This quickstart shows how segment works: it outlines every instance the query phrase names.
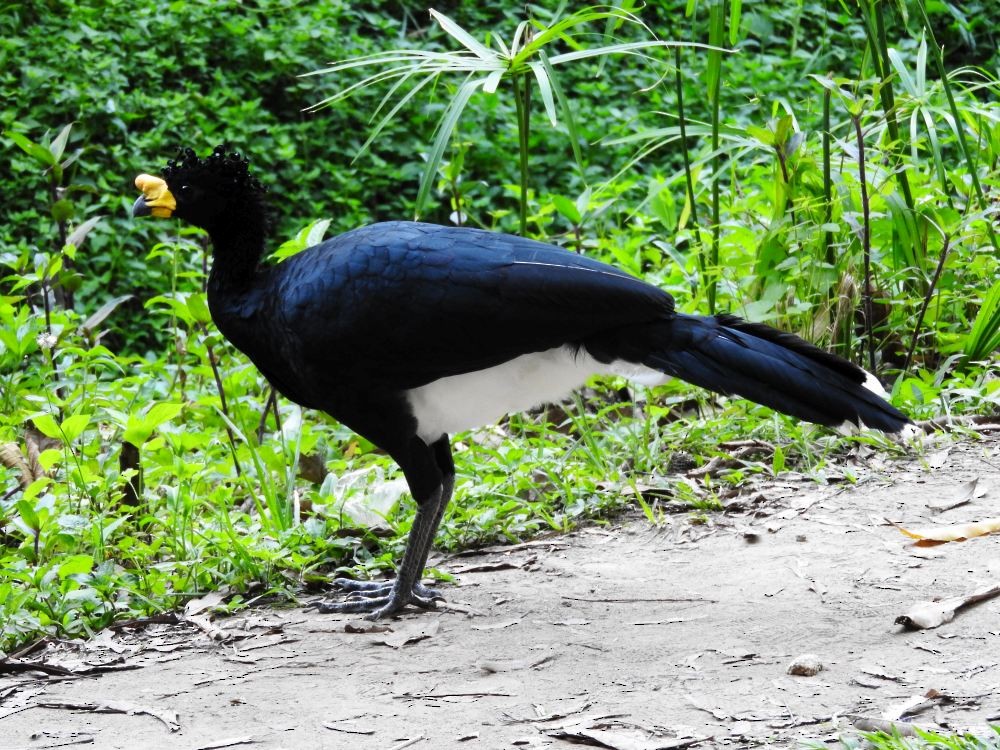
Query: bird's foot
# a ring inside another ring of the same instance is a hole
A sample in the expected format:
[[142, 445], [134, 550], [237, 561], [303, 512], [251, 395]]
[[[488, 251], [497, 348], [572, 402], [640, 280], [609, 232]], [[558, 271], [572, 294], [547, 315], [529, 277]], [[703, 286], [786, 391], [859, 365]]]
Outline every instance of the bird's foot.
[[[379, 597], [389, 595], [395, 586], [395, 580], [383, 581], [361, 581], [344, 578], [335, 578], [333, 583], [338, 590], [348, 592], [349, 598], [370, 597]], [[444, 598], [439, 590], [428, 587], [418, 581], [413, 584], [412, 593], [423, 599], [440, 599]]]
[[436, 601], [443, 598], [439, 592], [416, 582], [410, 590], [406, 591], [397, 586], [395, 581], [383, 582], [360, 582], [349, 579], [337, 579], [333, 582], [340, 588], [349, 592], [348, 598], [340, 602], [319, 601], [311, 606], [323, 614], [352, 614], [365, 613], [368, 620], [379, 620], [396, 614], [410, 604], [425, 609], [432, 609], [436, 607]]

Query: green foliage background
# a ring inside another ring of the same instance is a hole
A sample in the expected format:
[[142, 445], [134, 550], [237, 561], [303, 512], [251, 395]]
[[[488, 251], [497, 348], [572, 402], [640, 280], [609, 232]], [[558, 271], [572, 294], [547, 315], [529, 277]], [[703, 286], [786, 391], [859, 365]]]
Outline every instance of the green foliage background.
[[[344, 515], [344, 503], [383, 490], [393, 471], [386, 458], [336, 424], [278, 401], [279, 421], [265, 409], [269, 391], [254, 369], [213, 331], [201, 293], [208, 257], [202, 236], [171, 223], [129, 220], [135, 174], [158, 171], [180, 145], [204, 152], [223, 141], [248, 154], [273, 195], [274, 244], [292, 252], [318, 238], [322, 218], [332, 234], [372, 221], [411, 217], [425, 154], [460, 80], [443, 79], [410, 102], [356, 161], [386, 87], [364, 87], [332, 109], [307, 109], [361, 79], [359, 75], [300, 77], [327, 64], [395, 48], [454, 50], [457, 44], [412, 3], [249, 1], [208, 3], [50, 2], [0, 4], [0, 187], [0, 441], [7, 452], [0, 479], [0, 650], [48, 633], [83, 634], [114, 619], [168, 609], [204, 588], [228, 585], [241, 593], [279, 591], [292, 596], [337, 565], [385, 570], [411, 521], [407, 503], [387, 511], [390, 537], [382, 539]], [[575, 165], [566, 122], [550, 127], [535, 96], [530, 143], [530, 233], [612, 261], [673, 291], [683, 309], [706, 310], [714, 279], [719, 307], [789, 328], [860, 361], [870, 341], [897, 403], [916, 416], [993, 410], [997, 396], [991, 355], [1000, 325], [994, 224], [1000, 139], [995, 1], [926, 5], [961, 114], [953, 118], [913, 3], [770, 3], [744, 6], [723, 40], [740, 51], [720, 56], [720, 148], [713, 153], [710, 53], [688, 48], [679, 54], [695, 203], [686, 196], [672, 51], [588, 61], [560, 68], [560, 82], [573, 106], [584, 160]], [[513, 418], [502, 425], [502, 439], [465, 437], [459, 496], [440, 543], [459, 546], [562, 528], [621, 504], [621, 490], [638, 477], [667, 475], [674, 455], [708, 457], [725, 437], [760, 437], [778, 445], [773, 457], [728, 474], [725, 483], [736, 488], [747, 473], [777, 473], [791, 465], [818, 474], [842, 443], [743, 403], [691, 420], [689, 388], [674, 384], [630, 406], [598, 387], [572, 408]], [[479, 92], [462, 117], [423, 218], [446, 223], [459, 207], [474, 225], [517, 231], [518, 139], [513, 99]], [[662, 39], [707, 43], [714, 4], [661, 2], [637, 11], [643, 22], [610, 29], [615, 41]], [[878, 315], [870, 338], [859, 321], [864, 290], [855, 120], [862, 131], [870, 185], [872, 258]], [[900, 136], [892, 138], [864, 19], [875, 7], [888, 15]], [[436, 6], [481, 41], [512, 38], [523, 4]], [[676, 483], [672, 492], [695, 507], [713, 507], [724, 488]], [[707, 263], [714, 187], [719, 186], [718, 263]], [[579, 8], [539, 3], [530, 12], [542, 26]], [[609, 29], [597, 24], [562, 47], [607, 44]], [[137, 465], [123, 458], [126, 443], [137, 447], [145, 482], [129, 496]], [[823, 131], [832, 133], [833, 178], [823, 176]], [[957, 121], [973, 146], [971, 166], [955, 136]], [[326, 477], [297, 475], [317, 455]], [[969, 184], [976, 173], [990, 201], [982, 207]], [[905, 208], [900, 175], [907, 174], [915, 205]], [[63, 167], [47, 168], [43, 156], [55, 150]], [[903, 70], [926, 86], [910, 93]]]

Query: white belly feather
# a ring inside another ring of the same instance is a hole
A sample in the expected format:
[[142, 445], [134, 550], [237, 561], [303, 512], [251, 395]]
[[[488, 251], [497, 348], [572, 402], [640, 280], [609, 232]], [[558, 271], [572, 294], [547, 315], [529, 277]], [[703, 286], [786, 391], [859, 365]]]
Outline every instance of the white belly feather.
[[429, 444], [442, 436], [493, 423], [506, 414], [525, 410], [546, 403], [558, 401], [580, 386], [591, 376], [597, 374], [617, 374], [643, 385], [654, 385], [666, 382], [669, 377], [658, 371], [637, 364], [620, 361], [602, 364], [582, 350], [577, 352], [569, 347], [560, 347], [537, 353], [523, 355], [495, 367], [455, 376], [446, 377], [407, 392], [407, 397], [418, 424], [418, 435]]

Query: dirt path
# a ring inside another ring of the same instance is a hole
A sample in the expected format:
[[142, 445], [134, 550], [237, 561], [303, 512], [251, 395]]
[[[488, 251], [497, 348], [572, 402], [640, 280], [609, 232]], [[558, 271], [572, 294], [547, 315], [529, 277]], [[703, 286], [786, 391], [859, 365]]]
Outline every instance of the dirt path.
[[[798, 738], [829, 739], [846, 726], [845, 713], [877, 717], [911, 697], [935, 689], [951, 700], [916, 717], [916, 723], [964, 729], [1000, 722], [1000, 598], [961, 611], [954, 621], [934, 630], [905, 632], [892, 621], [920, 600], [963, 593], [1000, 578], [1000, 535], [918, 550], [885, 521], [949, 523], [1000, 516], [1000, 441], [985, 439], [931, 452], [923, 462], [869, 460], [855, 486], [783, 479], [763, 486], [763, 498], [752, 510], [714, 516], [708, 525], [692, 524], [689, 515], [670, 515], [658, 529], [639, 517], [527, 545], [438, 562], [459, 581], [445, 590], [450, 605], [438, 613], [410, 614], [390, 623], [391, 632], [345, 632], [345, 622], [370, 627], [355, 618], [320, 615], [298, 609], [262, 610], [214, 623], [230, 640], [218, 646], [192, 625], [155, 626], [133, 634], [103, 633], [87, 645], [32, 655], [70, 668], [109, 662], [137, 668], [66, 680], [30, 674], [0, 677], [0, 749], [52, 747], [76, 740], [98, 748], [372, 748], [570, 748], [559, 732], [584, 736], [621, 750], [684, 747], [683, 738], [707, 738], [694, 747], [798, 747]], [[955, 496], [974, 478], [987, 493], [939, 516], [928, 512], [927, 503]], [[814, 653], [825, 667], [815, 677], [789, 676], [785, 669], [794, 656]], [[147, 709], [156, 715], [107, 713], [40, 705], [113, 706], [120, 708]]]

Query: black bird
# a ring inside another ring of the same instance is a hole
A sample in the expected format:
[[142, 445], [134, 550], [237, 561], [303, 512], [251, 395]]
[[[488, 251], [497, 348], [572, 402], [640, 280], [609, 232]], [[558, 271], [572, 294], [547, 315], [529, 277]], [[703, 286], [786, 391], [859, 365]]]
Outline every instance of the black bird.
[[911, 421], [877, 394], [885, 392], [866, 371], [795, 336], [729, 315], [695, 316], [677, 313], [670, 294], [603, 263], [530, 239], [486, 231], [403, 221], [367, 225], [323, 242], [276, 265], [261, 265], [267, 222], [263, 186], [249, 172], [247, 159], [220, 146], [203, 160], [188, 148], [166, 166], [162, 178], [140, 175], [135, 184], [144, 193], [134, 204], [133, 215], [176, 216], [208, 231], [214, 250], [207, 292], [211, 314], [220, 331], [252, 361], [281, 394], [302, 406], [322, 410], [386, 451], [402, 469], [418, 509], [395, 582], [335, 581], [353, 595], [346, 601], [319, 605], [323, 612], [368, 612], [373, 620], [393, 614], [409, 604], [430, 608], [441, 595], [420, 582], [433, 539], [453, 490], [455, 471], [448, 434], [493, 422], [505, 414], [561, 398], [594, 374], [618, 374], [648, 386], [676, 377], [723, 394], [736, 394], [804, 420], [834, 427], [849, 423], [898, 434]]

